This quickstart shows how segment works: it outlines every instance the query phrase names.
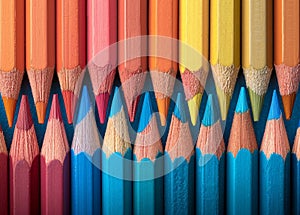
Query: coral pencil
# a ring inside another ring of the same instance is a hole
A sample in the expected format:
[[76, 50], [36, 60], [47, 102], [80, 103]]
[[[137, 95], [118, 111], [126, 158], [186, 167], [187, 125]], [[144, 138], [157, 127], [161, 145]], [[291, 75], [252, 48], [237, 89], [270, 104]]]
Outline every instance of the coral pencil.
[[38, 122], [42, 124], [44, 123], [48, 101], [55, 65], [55, 0], [26, 0], [26, 66], [30, 84], [37, 112]]
[[265, 95], [268, 88], [273, 66], [273, 34], [272, 30], [273, 20], [273, 2], [269, 0], [245, 0], [242, 4], [242, 65], [252, 107], [254, 121], [258, 121], [259, 119]]
[[163, 214], [163, 162], [162, 155], [163, 151], [160, 136], [157, 125], [156, 118], [152, 111], [149, 93], [146, 93], [144, 99], [143, 105], [138, 128], [138, 131], [134, 147], [133, 156], [133, 205], [133, 214], [147, 214], [151, 215], [158, 214]]
[[82, 94], [79, 105], [80, 105], [71, 148], [71, 206], [72, 214], [100, 214], [101, 210], [101, 190], [100, 186], [101, 182], [100, 180], [101, 176], [100, 169], [100, 140], [93, 111], [86, 86], [83, 86]]
[[276, 90], [274, 90], [265, 131], [261, 146], [259, 157], [260, 162], [259, 167], [260, 207], [260, 214], [289, 214], [290, 210], [290, 148], [287, 135], [277, 97]]
[[129, 135], [126, 116], [119, 89], [116, 87], [114, 94], [106, 131], [102, 148], [102, 198], [102, 214], [106, 215], [113, 214], [132, 214], [132, 161], [132, 151], [130, 137]]
[[207, 102], [205, 111], [196, 146], [196, 214], [224, 214], [224, 183], [225, 171], [225, 147], [222, 130], [217, 110], [214, 106], [213, 97], [209, 95]]
[[292, 201], [292, 213], [295, 214], [299, 214], [300, 212], [300, 121], [299, 123], [299, 127], [298, 127], [294, 143], [292, 151], [291, 160], [291, 167], [292, 184], [291, 182], [292, 187], [291, 192], [292, 190], [292, 197], [291, 195]]
[[87, 0], [87, 49], [88, 67], [96, 100], [100, 122], [104, 124], [106, 117], [107, 107], [112, 88], [113, 82], [115, 77], [117, 62], [117, 45], [115, 44], [117, 41], [117, 0]]
[[283, 106], [286, 119], [290, 119], [292, 114], [294, 103], [298, 89], [299, 85], [300, 73], [300, 31], [299, 23], [300, 17], [300, 13], [299, 0], [275, 0], [274, 3], [274, 61], [276, 73], [278, 81], [280, 94], [282, 97]]
[[166, 121], [169, 109], [170, 99], [172, 95], [176, 76], [178, 68], [178, 46], [177, 42], [178, 38], [178, 0], [149, 0], [149, 33], [150, 37], [149, 42], [149, 66], [152, 82], [156, 97], [161, 124], [166, 126]]
[[0, 179], [1, 177], [0, 184], [0, 203], [1, 213], [4, 214], [8, 214], [9, 205], [8, 196], [8, 185], [9, 181], [8, 168], [8, 154], [5, 141], [4, 138], [2, 127], [0, 125]]
[[86, 66], [86, 0], [57, 0], [56, 3], [56, 55], [57, 66], [56, 67], [64, 102], [67, 115], [68, 123], [73, 123], [73, 116], [76, 104], [76, 97], [74, 97], [74, 90], [81, 72]]
[[25, 12], [25, 0], [13, 0], [9, 1], [5, 0], [1, 0], [0, 3], [0, 72], [0, 89], [9, 127], [12, 127], [16, 105], [20, 90], [21, 82], [22, 82], [25, 64], [25, 30], [24, 26]]
[[209, 48], [209, 0], [181, 0], [179, 3], [179, 35], [180, 43], [179, 52], [180, 72], [190, 113], [192, 124], [195, 125], [198, 118], [199, 110], [209, 70], [208, 60]]
[[58, 98], [58, 94], [53, 95], [52, 106], [50, 112], [46, 131], [41, 152], [40, 162], [41, 172], [40, 179], [41, 177], [41, 214], [69, 214], [70, 202], [70, 157], [69, 152], [70, 152], [65, 130], [62, 118]]
[[143, 56], [147, 49], [147, 41], [145, 37], [147, 34], [147, 0], [118, 0], [118, 38], [120, 42], [118, 47], [119, 61], [119, 73], [129, 116], [131, 122], [133, 123], [140, 95], [144, 86], [147, 68], [147, 57]]
[[227, 191], [227, 198], [226, 196], [227, 204], [227, 214], [258, 214], [258, 148], [254, 131], [251, 118], [250, 110], [247, 103], [246, 92], [245, 88], [242, 86], [236, 107], [229, 140], [226, 159]]
[[194, 151], [194, 146], [185, 111], [184, 100], [182, 94], [178, 93], [175, 109], [172, 115], [172, 119], [166, 145], [164, 163], [165, 179], [164, 177], [165, 205], [165, 214], [194, 214], [194, 158], [195, 160]]
[[210, 6], [210, 60], [212, 67], [213, 76], [215, 81], [221, 114], [222, 120], [226, 119], [231, 99], [234, 89], [240, 65], [240, 0], [212, 0]]
[[16, 124], [10, 151], [10, 214], [40, 214], [40, 206], [39, 190], [40, 186], [39, 169], [39, 148], [35, 131], [31, 115], [27, 96], [23, 95], [21, 101], [18, 118]]

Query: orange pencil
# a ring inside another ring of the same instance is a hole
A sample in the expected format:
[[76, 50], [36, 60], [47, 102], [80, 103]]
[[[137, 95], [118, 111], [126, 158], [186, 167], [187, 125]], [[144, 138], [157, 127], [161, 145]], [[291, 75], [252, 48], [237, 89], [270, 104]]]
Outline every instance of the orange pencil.
[[75, 109], [76, 103], [74, 96], [74, 91], [76, 84], [81, 72], [86, 65], [86, 7], [85, 0], [57, 0], [56, 10], [57, 12], [56, 28], [57, 32], [56, 37], [57, 47], [56, 54], [57, 68], [57, 72], [64, 101], [68, 120], [70, 124], [73, 122], [73, 113]]
[[55, 0], [26, 0], [26, 66], [29, 79], [36, 108], [39, 123], [44, 123], [46, 111], [53, 75], [55, 64]]
[[0, 0], [0, 68], [0, 89], [9, 126], [12, 127], [16, 105], [19, 94], [21, 83], [22, 82], [25, 64], [24, 45], [24, 19], [25, 5], [23, 0]]
[[169, 108], [170, 98], [172, 95], [176, 76], [178, 68], [178, 46], [177, 42], [178, 36], [178, 0], [149, 0], [149, 33], [151, 36], [149, 42], [149, 67], [158, 107], [160, 115], [161, 124], [165, 126]]

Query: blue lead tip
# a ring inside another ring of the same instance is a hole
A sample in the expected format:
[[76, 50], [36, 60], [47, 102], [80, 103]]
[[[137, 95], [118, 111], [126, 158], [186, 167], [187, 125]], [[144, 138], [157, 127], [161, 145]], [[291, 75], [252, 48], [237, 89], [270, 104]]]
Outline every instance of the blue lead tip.
[[210, 94], [208, 97], [206, 106], [202, 122], [202, 125], [207, 126], [205, 127], [211, 126], [216, 123], [216, 122], [218, 119], [218, 114], [215, 109], [212, 95]]
[[174, 110], [174, 114], [181, 122], [185, 123], [187, 119], [186, 120], [186, 115], [184, 106], [185, 102], [183, 98], [182, 93], [179, 92], [177, 96], [176, 102]]
[[247, 101], [246, 92], [245, 88], [243, 86], [240, 91], [240, 92], [235, 112], [238, 113], [244, 113], [248, 111], [249, 109]]
[[87, 87], [84, 84], [82, 91], [79, 107], [77, 122], [77, 124], [86, 116], [89, 111], [91, 107], [91, 103]]
[[110, 118], [114, 116], [115, 115], [120, 112], [123, 105], [121, 97], [119, 88], [117, 87], [115, 87], [114, 94], [111, 106], [110, 114], [109, 116]]
[[268, 120], [279, 119], [281, 115], [281, 112], [279, 104], [277, 94], [275, 89], [273, 92], [272, 100], [269, 112], [268, 119]]
[[150, 96], [148, 92], [145, 93], [145, 94], [141, 112], [140, 119], [138, 127], [138, 132], [141, 132], [146, 128], [150, 121], [152, 117], [152, 112], [153, 114], [151, 103]]

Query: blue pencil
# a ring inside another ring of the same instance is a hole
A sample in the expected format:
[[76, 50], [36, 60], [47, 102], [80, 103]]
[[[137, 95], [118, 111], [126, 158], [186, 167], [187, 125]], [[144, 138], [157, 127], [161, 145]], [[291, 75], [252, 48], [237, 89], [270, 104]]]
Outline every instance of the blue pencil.
[[72, 214], [100, 214], [101, 197], [100, 183], [101, 185], [100, 176], [100, 141], [92, 107], [86, 86], [84, 86], [83, 89], [81, 99], [79, 106], [79, 111], [75, 129], [73, 141], [71, 149], [71, 196]]
[[133, 177], [134, 181], [133, 185], [133, 211], [135, 215], [142, 214], [152, 215], [157, 214], [163, 214], [163, 177], [162, 179], [163, 171], [163, 159], [161, 156], [163, 152], [159, 131], [158, 130], [156, 118], [152, 111], [149, 93], [146, 92], [143, 105], [138, 128], [137, 135], [134, 147], [134, 153], [133, 157], [134, 161], [133, 170]]
[[129, 135], [126, 117], [119, 90], [116, 86], [115, 90], [108, 121], [102, 149], [102, 194], [102, 214], [106, 215], [115, 214], [113, 215], [132, 214], [132, 165], [131, 161], [132, 157], [131, 143]]
[[181, 93], [178, 93], [178, 95], [174, 111], [173, 113], [165, 150], [165, 179], [164, 183], [165, 199], [165, 214], [168, 215], [178, 214], [185, 215], [194, 214], [194, 147], [193, 142], [185, 112], [185, 102]]
[[227, 199], [226, 197], [227, 205], [227, 214], [232, 215], [244, 214], [245, 215], [258, 214], [258, 149], [256, 139], [246, 96], [246, 91], [244, 87], [242, 87], [240, 92], [231, 129], [230, 137], [228, 144], [226, 160], [227, 190]]
[[262, 142], [259, 156], [260, 162], [259, 168], [260, 174], [260, 214], [289, 214], [290, 210], [289, 197], [290, 199], [290, 148], [287, 135], [282, 117], [282, 114], [278, 102], [276, 91], [274, 90], [264, 135]]
[[292, 152], [292, 177], [292, 194], [293, 192], [292, 199], [292, 210], [293, 214], [300, 214], [300, 122], [299, 120], [299, 125], [295, 139]]
[[212, 95], [209, 95], [208, 98], [204, 115], [196, 147], [196, 214], [224, 214], [224, 182], [225, 158], [224, 154], [225, 150], [225, 146], [223, 138], [223, 134], [217, 111], [214, 106]]

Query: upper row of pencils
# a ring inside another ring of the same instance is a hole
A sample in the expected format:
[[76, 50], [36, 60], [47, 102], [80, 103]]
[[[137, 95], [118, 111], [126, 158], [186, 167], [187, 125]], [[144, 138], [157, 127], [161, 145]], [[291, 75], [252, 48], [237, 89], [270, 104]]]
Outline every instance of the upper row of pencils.
[[[77, 81], [82, 70], [88, 65], [101, 123], [105, 122], [108, 102], [117, 66], [124, 91], [129, 117], [133, 122], [140, 93], [143, 88], [147, 69], [150, 69], [154, 89], [162, 125], [166, 124], [166, 119], [179, 63], [179, 68], [189, 107], [192, 123], [196, 123], [209, 69], [207, 59], [211, 63], [221, 110], [222, 120], [226, 118], [240, 65], [240, 57], [249, 93], [255, 121], [259, 120], [263, 99], [267, 90], [274, 63], [283, 101], [286, 119], [291, 117], [292, 109], [299, 83], [299, 52], [299, 29], [300, 9], [298, 0], [275, 0], [273, 7], [272, 1], [264, 0], [239, 0], [211, 0], [188, 0], [87, 0], [42, 0], [0, 0], [0, 88], [9, 126], [13, 124], [14, 114], [24, 71], [25, 63], [36, 107], [39, 123], [44, 123], [46, 110], [54, 69], [56, 68], [66, 108], [68, 122], [72, 123], [77, 98], [75, 90]], [[181, 40], [180, 46], [169, 39], [153, 39], [148, 42], [141, 37], [145, 35], [161, 36]], [[144, 55], [151, 52], [148, 62]], [[116, 46], [116, 41], [123, 41], [122, 45]], [[273, 53], [273, 36], [274, 38], [274, 56]], [[240, 52], [240, 41], [242, 41], [242, 47]]]

